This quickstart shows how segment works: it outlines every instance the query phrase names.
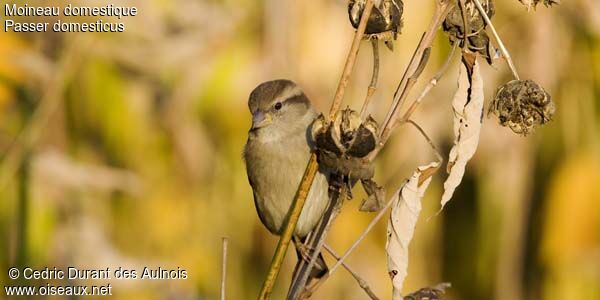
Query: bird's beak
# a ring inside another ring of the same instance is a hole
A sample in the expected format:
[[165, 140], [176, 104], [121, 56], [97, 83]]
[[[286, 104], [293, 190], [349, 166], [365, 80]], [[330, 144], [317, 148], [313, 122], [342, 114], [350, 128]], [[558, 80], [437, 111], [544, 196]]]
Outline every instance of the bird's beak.
[[251, 130], [253, 130], [267, 126], [271, 124], [272, 122], [272, 117], [271, 113], [265, 113], [258, 111], [253, 114], [252, 126]]

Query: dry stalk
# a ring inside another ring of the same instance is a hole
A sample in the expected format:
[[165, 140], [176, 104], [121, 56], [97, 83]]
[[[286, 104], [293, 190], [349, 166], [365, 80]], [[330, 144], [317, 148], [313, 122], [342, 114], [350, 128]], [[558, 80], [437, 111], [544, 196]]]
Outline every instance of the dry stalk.
[[466, 7], [465, 0], [459, 0], [459, 4], [461, 9], [461, 13], [463, 21], [463, 29], [464, 27], [463, 38], [464, 40], [463, 49], [468, 50], [469, 40], [468, 40], [470, 32], [469, 22], [467, 20], [467, 12], [468, 14]]
[[373, 58], [373, 71], [371, 81], [367, 91], [367, 94], [360, 112], [360, 116], [361, 120], [365, 119], [368, 107], [371, 101], [371, 99], [376, 90], [378, 80], [379, 68], [379, 51], [378, 40], [374, 38], [371, 39]]
[[[294, 231], [316, 173], [318, 169], [317, 158], [314, 152], [310, 158], [305, 172], [302, 179], [295, 197], [289, 217], [276, 249], [266, 278], [257, 299], [268, 299], [280, 270], [283, 259], [288, 248]], [[353, 70], [360, 44], [373, 6], [372, 0], [367, 0], [365, 8], [351, 46], [332, 104], [329, 114], [329, 119], [333, 118], [340, 108], [347, 85], [351, 74]]]
[[417, 129], [427, 142], [430, 146], [434, 152], [439, 162], [443, 162], [443, 158], [441, 154], [433, 142], [427, 134], [422, 127], [415, 122], [409, 119], [406, 122], [412, 125]]
[[450, 52], [445, 62], [438, 72], [434, 76], [425, 87], [417, 99], [413, 101], [404, 115], [400, 118], [399, 122], [402, 123], [407, 122], [418, 106], [429, 92], [433, 88], [434, 88], [446, 72], [449, 67], [455, 52], [458, 46], [458, 43], [454, 43], [452, 47]]
[[350, 51], [345, 63], [344, 70], [340, 79], [332, 105], [329, 112], [329, 119], [333, 119], [335, 115], [339, 110], [345, 93], [345, 90], [348, 84], [350, 76], [352, 72], [360, 46], [360, 43], [363, 37], [367, 24], [370, 15], [373, 7], [373, 0], [367, 0], [365, 6], [360, 22], [355, 34]]
[[510, 69], [515, 79], [520, 80], [520, 76], [519, 76], [515, 66], [511, 57], [508, 51], [497, 32], [493, 24], [484, 9], [479, 0], [473, 0], [476, 6], [487, 25], [489, 26], [493, 36], [507, 62]]
[[222, 268], [221, 287], [220, 298], [221, 300], [225, 300], [226, 288], [227, 267], [228, 245], [228, 239], [229, 238], [225, 237], [222, 240]]
[[304, 260], [300, 261], [298, 269], [292, 281], [288, 294], [288, 299], [297, 299], [303, 291], [307, 283], [308, 276], [315, 264], [322, 247], [323, 247], [326, 237], [331, 225], [341, 210], [343, 203], [343, 198], [347, 191], [345, 185], [342, 188], [331, 193], [329, 206], [317, 226], [312, 232], [309, 240], [306, 242], [305, 249], [309, 249], [311, 254], [308, 263]]

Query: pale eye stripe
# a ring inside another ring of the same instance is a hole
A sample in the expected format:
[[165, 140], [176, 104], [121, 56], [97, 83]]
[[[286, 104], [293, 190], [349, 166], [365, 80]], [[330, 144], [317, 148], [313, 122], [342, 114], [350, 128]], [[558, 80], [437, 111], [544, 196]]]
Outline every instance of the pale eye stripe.
[[298, 96], [302, 95], [302, 91], [299, 86], [294, 85], [286, 88], [278, 95], [275, 102], [283, 102], [288, 99]]

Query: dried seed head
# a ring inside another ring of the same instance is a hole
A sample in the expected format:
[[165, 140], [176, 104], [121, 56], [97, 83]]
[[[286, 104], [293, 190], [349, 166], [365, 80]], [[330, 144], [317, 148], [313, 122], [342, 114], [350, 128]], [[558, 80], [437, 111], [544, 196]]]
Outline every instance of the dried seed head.
[[373, 173], [373, 169], [369, 162], [364, 162], [363, 158], [373, 151], [377, 143], [377, 134], [378, 128], [377, 124], [370, 116], [362, 123], [358, 113], [348, 108], [337, 113], [331, 123], [327, 122], [322, 115], [317, 118], [313, 124], [311, 130], [311, 134], [318, 150], [320, 163], [329, 168], [345, 175], [350, 175], [355, 178], [366, 179], [371, 178]]
[[[402, 27], [403, 4], [402, 0], [380, 0], [375, 2], [364, 33], [370, 37], [384, 40], [389, 48], [393, 40], [395, 40]], [[348, 3], [348, 11], [350, 22], [354, 28], [358, 28], [358, 26], [366, 4], [366, 0], [350, 0]], [[383, 33], [392, 33], [390, 34], [381, 34]]]
[[[471, 33], [480, 32], [485, 26], [485, 22], [475, 4], [472, 0], [465, 0], [466, 18]], [[444, 28], [450, 28], [457, 29], [459, 34], [461, 34], [460, 38], [462, 39], [462, 35], [465, 31], [464, 26], [463, 14], [461, 5], [457, 4], [448, 15], [444, 23]], [[481, 3], [489, 18], [492, 18], [495, 12], [495, 8], [493, 2], [490, 0], [482, 0]]]
[[555, 4], [560, 4], [560, 0], [518, 0], [529, 9], [532, 7], [536, 8], [539, 3], [542, 2], [547, 7], [551, 6]]
[[[462, 5], [457, 4], [447, 16], [443, 24], [443, 29], [448, 33], [451, 44], [458, 43], [461, 48], [465, 48], [473, 52], [477, 52], [487, 59], [489, 64], [491, 64], [493, 50], [485, 30], [486, 25], [484, 20], [472, 0], [465, 0], [465, 16], [463, 17]], [[495, 14], [495, 9], [492, 0], [479, 0], [490, 19]], [[465, 34], [466, 30], [468, 44], [465, 47]], [[465, 19], [468, 26], [465, 29]]]
[[531, 80], [513, 80], [499, 87], [489, 109], [489, 113], [493, 113], [497, 115], [502, 126], [508, 126], [514, 132], [518, 134], [526, 135], [533, 131], [534, 127], [540, 125], [544, 124], [550, 121], [555, 111], [555, 106], [549, 94], [539, 85]]
[[451, 283], [441, 283], [433, 287], [429, 287], [423, 288], [404, 297], [404, 300], [416, 300], [418, 299], [423, 300], [427, 299], [428, 300], [436, 300], [443, 299], [443, 295], [445, 294], [447, 289], [451, 287]]
[[[555, 4], [560, 4], [560, 0], [543, 0], [544, 5], [547, 7], [551, 6]], [[538, 1], [539, 3], [539, 0]]]

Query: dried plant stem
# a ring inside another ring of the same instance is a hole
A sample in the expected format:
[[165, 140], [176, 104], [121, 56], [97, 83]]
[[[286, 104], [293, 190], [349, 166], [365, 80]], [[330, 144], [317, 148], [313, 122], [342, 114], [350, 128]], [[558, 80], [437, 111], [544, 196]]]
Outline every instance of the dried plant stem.
[[28, 242], [29, 226], [30, 222], [29, 220], [31, 204], [31, 155], [30, 150], [26, 149], [17, 174], [17, 197], [18, 201], [17, 206], [17, 212], [16, 216], [17, 224], [16, 241], [17, 239], [16, 256], [15, 261], [12, 263], [19, 267], [23, 267], [27, 266], [28, 262], [29, 246]]
[[435, 87], [439, 81], [446, 72], [450, 65], [455, 52], [457, 47], [458, 47], [458, 43], [454, 43], [448, 56], [445, 62], [441, 68], [434, 76], [425, 87], [417, 99], [410, 105], [408, 109], [405, 113], [399, 120], [400, 123], [404, 123], [408, 120], [425, 97], [429, 93], [431, 89]]
[[221, 300], [225, 300], [226, 288], [227, 267], [228, 245], [228, 239], [229, 238], [225, 237], [222, 240], [222, 270], [221, 285], [220, 298]]
[[519, 76], [515, 66], [510, 55], [508, 51], [497, 32], [493, 24], [484, 9], [479, 0], [473, 0], [476, 6], [487, 25], [489, 26], [493, 36], [507, 62], [510, 69], [515, 79], [520, 80], [520, 76]]
[[299, 261], [299, 267], [292, 281], [288, 294], [288, 299], [294, 299], [301, 298], [300, 295], [306, 287], [308, 276], [315, 264], [325, 240], [331, 225], [341, 210], [343, 203], [343, 198], [347, 191], [344, 184], [341, 189], [330, 193], [330, 202], [328, 207], [316, 228], [312, 232], [310, 238], [306, 243], [306, 249], [310, 250], [311, 254], [308, 263], [304, 260]]
[[[257, 299], [268, 299], [280, 270], [282, 262], [289, 245], [298, 220], [303, 208], [309, 191], [318, 169], [317, 158], [314, 152], [310, 158], [307, 167], [300, 184], [293, 203], [287, 223], [281, 236], [270, 266], [269, 270]], [[351, 46], [334, 98], [329, 114], [331, 120], [340, 108], [344, 93], [354, 66], [360, 45], [373, 5], [372, 0], [367, 0], [365, 8]]]
[[428, 28], [422, 37], [407, 67], [395, 93], [391, 108], [382, 125], [383, 130], [380, 135], [380, 141], [376, 148], [366, 159], [373, 160], [378, 153], [389, 138], [397, 123], [398, 116], [402, 102], [407, 96], [409, 91], [413, 86], [427, 63], [427, 59], [433, 42], [439, 28], [450, 11], [454, 6], [454, 1], [446, 0], [436, 0], [436, 9]]
[[467, 11], [466, 7], [465, 0], [459, 0], [459, 4], [461, 9], [461, 13], [463, 21], [463, 26], [464, 30], [463, 35], [464, 42], [463, 49], [465, 49], [465, 51], [468, 51], [469, 47], [469, 43], [468, 39], [470, 32], [469, 22], [467, 20]]
[[[385, 132], [391, 130], [386, 127], [390, 122], [390, 120], [395, 113], [395, 110], [398, 109], [401, 104], [401, 100], [402, 92], [405, 88], [408, 83], [409, 78], [408, 75], [409, 69], [413, 68], [417, 68], [418, 64], [420, 64], [421, 58], [425, 50], [424, 43], [424, 39], [426, 34], [423, 34], [412, 56], [408, 66], [405, 71], [403, 76], [394, 94], [394, 98], [391, 106], [389, 111], [384, 120], [383, 125], [383, 129], [382, 133], [379, 137], [383, 137]], [[384, 142], [379, 143], [383, 146]]]
[[[342, 266], [353, 276], [359, 285], [367, 294], [371, 299], [375, 300], [379, 299], [375, 294], [366, 281], [356, 272], [349, 266], [345, 263], [342, 262]], [[326, 244], [325, 243], [324, 247], [327, 252], [337, 260], [338, 260], [339, 262], [340, 258], [333, 249]]]
[[355, 34], [348, 57], [347, 57], [343, 72], [339, 82], [329, 114], [329, 119], [333, 119], [335, 115], [340, 108], [349, 79], [354, 67], [359, 48], [360, 48], [360, 43], [363, 37], [369, 17], [373, 7], [373, 0], [367, 0], [361, 18], [360, 22]]
[[365, 119], [368, 107], [371, 101], [371, 99], [376, 90], [378, 80], [379, 68], [379, 48], [378, 39], [372, 38], [371, 40], [373, 56], [373, 71], [371, 81], [367, 91], [367, 94], [360, 112], [360, 117], [363, 121]]
[[426, 140], [434, 152], [439, 162], [443, 162], [443, 158], [442, 156], [433, 142], [426, 133], [420, 125], [419, 125], [415, 122], [409, 119], [406, 122], [414, 126]]

